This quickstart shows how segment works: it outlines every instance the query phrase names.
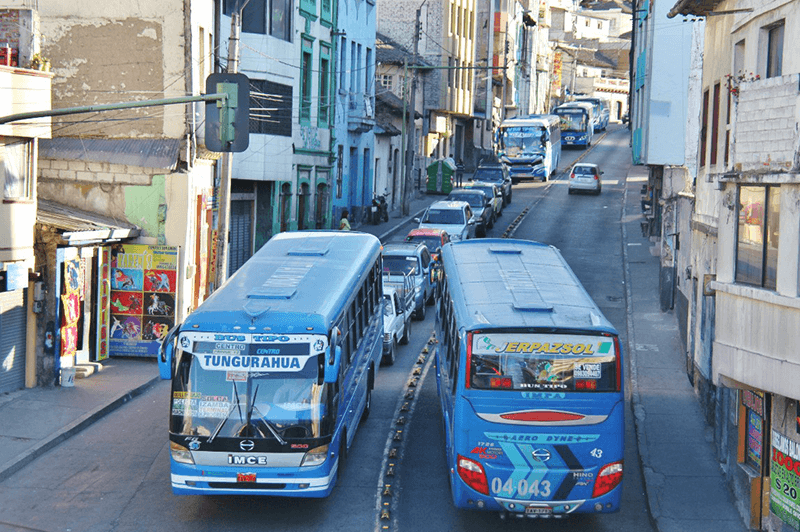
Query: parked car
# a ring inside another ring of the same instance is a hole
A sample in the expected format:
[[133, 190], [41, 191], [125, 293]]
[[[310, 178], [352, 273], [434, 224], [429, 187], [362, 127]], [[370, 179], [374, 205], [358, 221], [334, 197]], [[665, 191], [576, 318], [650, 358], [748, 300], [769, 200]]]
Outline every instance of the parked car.
[[444, 229], [417, 228], [411, 230], [406, 237], [405, 242], [420, 242], [427, 246], [433, 260], [439, 263], [439, 255], [442, 246], [451, 241], [448, 234]]
[[476, 223], [475, 230], [476, 236], [486, 236], [487, 229], [492, 228], [494, 224], [495, 218], [493, 205], [490, 203], [490, 199], [483, 191], [463, 188], [460, 188], [452, 190], [446, 199], [450, 201], [466, 201], [470, 206]]
[[409, 274], [403, 290], [396, 285], [384, 284], [383, 289], [384, 337], [382, 363], [386, 365], [393, 365], [395, 361], [397, 344], [405, 345], [409, 342], [411, 327], [411, 319], [414, 308], [414, 295], [413, 280]]
[[452, 241], [459, 241], [474, 238], [476, 223], [470, 206], [467, 202], [442, 200], [433, 203], [423, 214], [420, 218], [414, 218], [415, 222], [419, 223], [419, 228], [425, 228], [442, 229], [446, 231]]
[[504, 204], [507, 205], [511, 203], [512, 195], [512, 180], [508, 169], [503, 163], [481, 163], [475, 171], [471, 179], [475, 181], [491, 182], [497, 185], [500, 189], [503, 196]]
[[502, 193], [497, 185], [491, 182], [477, 181], [471, 181], [464, 186], [465, 190], [482, 190], [487, 196], [494, 212], [495, 220], [502, 215], [504, 204]]
[[597, 164], [585, 163], [580, 163], [573, 166], [570, 172], [568, 182], [568, 193], [571, 194], [576, 191], [590, 191], [600, 195], [602, 186], [600, 176], [604, 173]]
[[402, 285], [404, 276], [409, 275], [414, 279], [414, 318], [418, 320], [424, 319], [426, 314], [426, 305], [433, 302], [437, 276], [434, 271], [435, 267], [428, 249], [423, 243], [395, 243], [385, 245], [382, 252], [383, 260], [383, 279], [384, 285]]

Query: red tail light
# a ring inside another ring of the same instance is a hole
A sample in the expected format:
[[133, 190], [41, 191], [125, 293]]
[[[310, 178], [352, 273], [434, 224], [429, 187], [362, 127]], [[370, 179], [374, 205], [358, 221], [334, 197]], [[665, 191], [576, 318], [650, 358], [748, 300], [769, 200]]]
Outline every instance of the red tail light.
[[573, 173], [570, 174], [570, 179], [574, 179], [575, 178], [575, 174]]
[[480, 463], [457, 454], [457, 471], [461, 479], [471, 488], [485, 495], [489, 495], [489, 490], [487, 478], [484, 469]]
[[594, 174], [594, 178], [595, 180], [599, 180], [599, 176], [598, 174]]
[[623, 460], [606, 465], [601, 469], [595, 482], [593, 491], [592, 498], [596, 498], [605, 494], [611, 491], [621, 483], [623, 475]]

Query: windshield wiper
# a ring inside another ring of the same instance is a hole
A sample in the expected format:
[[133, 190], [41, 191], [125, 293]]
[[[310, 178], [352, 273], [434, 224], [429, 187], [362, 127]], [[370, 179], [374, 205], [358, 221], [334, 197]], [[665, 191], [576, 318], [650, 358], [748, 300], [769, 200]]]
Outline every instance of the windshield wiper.
[[286, 445], [287, 441], [282, 438], [275, 427], [273, 425], [254, 405], [252, 410], [254, 410], [258, 413], [261, 423], [262, 421], [272, 434], [278, 441], [282, 445]]
[[209, 437], [206, 443], [211, 443], [221, 431], [225, 424], [228, 420], [234, 409], [239, 409], [240, 419], [241, 421], [241, 411], [238, 392], [237, 392], [235, 383], [234, 381], [233, 386], [235, 394], [235, 402], [231, 404], [225, 416], [219, 423]]

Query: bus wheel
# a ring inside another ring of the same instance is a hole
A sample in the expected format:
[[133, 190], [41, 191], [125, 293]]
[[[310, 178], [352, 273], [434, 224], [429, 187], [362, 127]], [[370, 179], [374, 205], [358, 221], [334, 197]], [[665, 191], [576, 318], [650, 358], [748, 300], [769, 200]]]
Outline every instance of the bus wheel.
[[396, 341], [397, 340], [393, 339], [389, 352], [383, 355], [382, 360], [382, 365], [390, 366], [394, 364], [395, 360]]
[[369, 416], [370, 411], [371, 407], [371, 401], [372, 387], [371, 383], [368, 383], [367, 388], [365, 400], [365, 406], [361, 418], [362, 422], [366, 420]]
[[405, 324], [403, 332], [403, 336], [399, 339], [399, 344], [403, 345], [407, 345], [409, 342], [410, 338], [411, 320], [407, 320]]

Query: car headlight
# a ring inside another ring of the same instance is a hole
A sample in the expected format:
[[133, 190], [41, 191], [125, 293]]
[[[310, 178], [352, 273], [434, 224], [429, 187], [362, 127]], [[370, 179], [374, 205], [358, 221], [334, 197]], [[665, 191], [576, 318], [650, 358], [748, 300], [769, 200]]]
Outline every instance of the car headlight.
[[172, 458], [177, 462], [185, 464], [194, 465], [193, 457], [191, 453], [188, 448], [170, 440], [170, 450]]
[[301, 467], [306, 466], [317, 466], [322, 464], [327, 460], [329, 445], [327, 445], [317, 447], [306, 452], [301, 462]]

